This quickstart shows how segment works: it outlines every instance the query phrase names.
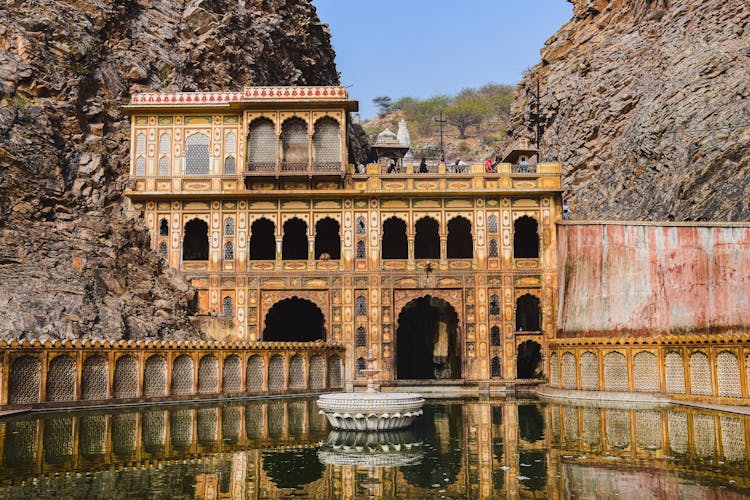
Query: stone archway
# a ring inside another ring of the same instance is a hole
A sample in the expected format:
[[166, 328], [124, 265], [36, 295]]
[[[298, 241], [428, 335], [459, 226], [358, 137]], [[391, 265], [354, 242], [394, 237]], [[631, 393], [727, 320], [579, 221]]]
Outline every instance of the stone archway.
[[398, 379], [461, 379], [461, 357], [462, 345], [459, 332], [459, 317], [452, 304], [440, 298], [426, 295], [412, 300], [402, 308], [398, 318], [398, 328], [396, 334], [396, 374]]
[[521, 379], [539, 379], [544, 378], [542, 358], [542, 348], [541, 344], [533, 340], [526, 340], [518, 345], [516, 356], [516, 378]]
[[326, 336], [325, 327], [325, 317], [322, 311], [314, 302], [296, 296], [278, 301], [271, 307], [265, 317], [265, 327], [261, 338], [265, 341], [286, 341], [307, 342], [321, 340], [325, 340]]

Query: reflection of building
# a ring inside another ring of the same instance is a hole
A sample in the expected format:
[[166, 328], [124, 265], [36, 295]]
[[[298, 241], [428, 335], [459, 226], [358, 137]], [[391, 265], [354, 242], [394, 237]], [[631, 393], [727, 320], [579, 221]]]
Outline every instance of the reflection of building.
[[447, 172], [443, 164], [433, 172], [415, 174], [411, 165], [389, 175], [373, 164], [357, 175], [347, 163], [346, 115], [357, 107], [342, 87], [267, 87], [220, 93], [138, 94], [130, 102], [132, 187], [129, 193], [133, 215], [142, 214], [151, 230], [153, 248], [192, 282], [199, 292], [199, 326], [218, 339], [330, 340], [343, 342], [347, 349], [347, 380], [357, 380], [369, 348], [381, 359], [382, 379], [439, 378], [487, 382], [541, 376], [547, 339], [554, 334], [556, 274], [556, 221], [560, 219], [560, 166], [540, 163], [532, 173], [517, 173], [510, 164], [499, 164], [496, 172], [486, 173], [483, 165], [474, 165], [461, 172]]

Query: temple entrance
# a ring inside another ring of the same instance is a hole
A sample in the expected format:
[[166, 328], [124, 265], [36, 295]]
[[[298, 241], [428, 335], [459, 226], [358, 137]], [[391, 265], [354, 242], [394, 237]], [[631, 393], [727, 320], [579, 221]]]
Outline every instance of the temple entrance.
[[459, 338], [457, 313], [449, 303], [441, 299], [428, 295], [407, 303], [399, 315], [396, 337], [396, 374], [398, 379], [461, 379], [461, 343]]
[[263, 341], [275, 341], [308, 342], [319, 340], [325, 340], [324, 315], [315, 303], [297, 297], [293, 297], [277, 302], [268, 312], [265, 319], [265, 327], [262, 337]]
[[544, 377], [541, 350], [541, 345], [534, 341], [528, 340], [518, 345], [517, 356], [517, 379], [539, 379]]

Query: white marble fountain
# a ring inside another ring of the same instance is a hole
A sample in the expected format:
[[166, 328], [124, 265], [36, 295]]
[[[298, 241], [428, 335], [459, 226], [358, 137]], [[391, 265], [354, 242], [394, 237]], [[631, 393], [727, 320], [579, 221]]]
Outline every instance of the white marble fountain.
[[355, 431], [386, 431], [406, 428], [412, 423], [414, 419], [423, 414], [422, 407], [425, 401], [422, 395], [413, 393], [384, 393], [379, 391], [373, 377], [381, 371], [373, 368], [374, 358], [372, 354], [367, 358], [368, 368], [361, 371], [367, 376], [367, 391], [363, 392], [322, 394], [317, 401], [321, 413], [326, 415], [332, 427], [336, 429]]

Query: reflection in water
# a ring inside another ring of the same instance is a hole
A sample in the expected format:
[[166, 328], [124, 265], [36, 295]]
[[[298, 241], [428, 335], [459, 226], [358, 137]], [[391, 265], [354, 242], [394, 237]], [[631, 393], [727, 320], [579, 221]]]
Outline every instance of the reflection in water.
[[217, 496], [237, 498], [335, 498], [356, 496], [382, 498], [638, 497], [646, 490], [651, 497], [740, 497], [750, 494], [748, 451], [749, 417], [680, 408], [637, 410], [572, 406], [503, 400], [430, 402], [410, 432], [362, 433], [331, 432], [312, 399], [281, 400], [250, 401], [219, 405], [184, 405], [73, 414], [48, 414], [38, 418], [22, 417], [0, 422], [3, 452], [0, 470], [0, 498], [205, 498]]

